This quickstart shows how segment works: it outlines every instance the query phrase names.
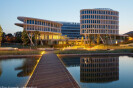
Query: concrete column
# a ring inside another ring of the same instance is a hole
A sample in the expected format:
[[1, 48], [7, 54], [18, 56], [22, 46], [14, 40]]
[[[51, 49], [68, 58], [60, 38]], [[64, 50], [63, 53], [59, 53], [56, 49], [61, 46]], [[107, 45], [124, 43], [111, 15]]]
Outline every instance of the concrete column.
[[114, 42], [116, 45], [116, 35], [114, 35]]
[[43, 36], [44, 36], [44, 40], [45, 38], [45, 32]]
[[[31, 41], [32, 41], [32, 36], [34, 34], [30, 33], [31, 37]], [[31, 43], [30, 41], [30, 43], [32, 47], [32, 42]]]
[[27, 29], [27, 24], [25, 29], [26, 31]]
[[49, 40], [49, 34], [47, 34], [47, 40]]
[[86, 44], [86, 33], [85, 35], [85, 39], [84, 44]]
[[52, 35], [52, 40], [53, 38], [53, 33]]
[[125, 42], [125, 35], [123, 38]]
[[96, 37], [94, 33], [94, 38], [93, 41], [95, 45], [95, 37]]
[[97, 44], [99, 44], [99, 40], [100, 36], [98, 33], [97, 38]]
[[51, 30], [51, 21], [50, 23], [50, 32]]

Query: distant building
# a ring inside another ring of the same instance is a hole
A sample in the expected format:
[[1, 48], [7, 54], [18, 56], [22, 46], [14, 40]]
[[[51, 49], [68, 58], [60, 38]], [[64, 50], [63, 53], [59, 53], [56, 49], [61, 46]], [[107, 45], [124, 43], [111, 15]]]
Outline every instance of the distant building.
[[129, 41], [133, 41], [133, 31], [130, 31], [124, 34], [125, 35], [129, 35], [127, 37]]
[[81, 38], [80, 31], [80, 23], [68, 22], [61, 22], [59, 23], [63, 24], [61, 28], [61, 32], [63, 36], [64, 35], [65, 36], [66, 34], [68, 38], [69, 37], [71, 39], [76, 39], [74, 38], [78, 39], [76, 38]]
[[130, 31], [124, 34], [127, 35], [131, 37], [133, 37], [133, 31]]
[[20, 31], [16, 32], [14, 34], [15, 37], [21, 37], [22, 36], [22, 32]]

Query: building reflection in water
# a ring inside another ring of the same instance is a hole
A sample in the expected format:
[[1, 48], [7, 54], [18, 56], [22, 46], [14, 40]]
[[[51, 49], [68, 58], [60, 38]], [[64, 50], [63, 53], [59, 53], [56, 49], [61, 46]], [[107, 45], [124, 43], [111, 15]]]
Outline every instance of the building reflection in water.
[[39, 58], [27, 58], [26, 60], [25, 58], [25, 62], [24, 60], [22, 66], [15, 68], [15, 70], [21, 70], [17, 75], [18, 77], [22, 77], [29, 76], [31, 75], [33, 70], [34, 70], [35, 65], [36, 65]]
[[80, 66], [80, 58], [78, 57], [72, 57], [68, 56], [62, 57], [64, 56], [61, 57], [60, 55], [59, 59], [60, 57], [66, 67], [73, 67]]
[[94, 83], [99, 82], [99, 83], [102, 82], [110, 82], [114, 81], [119, 80], [119, 57], [80, 57], [80, 81], [83, 82], [87, 83], [94, 82]]

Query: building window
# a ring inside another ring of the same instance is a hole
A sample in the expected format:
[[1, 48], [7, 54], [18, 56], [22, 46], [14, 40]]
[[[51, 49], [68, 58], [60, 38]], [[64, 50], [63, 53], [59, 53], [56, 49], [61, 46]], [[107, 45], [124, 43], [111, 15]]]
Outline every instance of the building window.
[[29, 24], [29, 20], [27, 20], [27, 24]]
[[32, 20], [32, 24], [34, 24], [34, 20]]

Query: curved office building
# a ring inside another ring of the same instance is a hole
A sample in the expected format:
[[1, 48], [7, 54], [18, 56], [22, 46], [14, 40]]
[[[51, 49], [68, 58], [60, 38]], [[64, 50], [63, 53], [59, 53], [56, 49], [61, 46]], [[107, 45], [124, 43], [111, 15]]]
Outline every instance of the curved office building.
[[113, 9], [103, 8], [97, 8], [95, 9], [82, 9], [80, 12], [80, 34], [85, 36], [85, 39], [89, 39], [90, 41], [92, 39], [94, 43], [99, 43], [99, 41], [104, 42], [102, 43], [107, 43], [107, 41], [105, 41], [105, 37], [106, 39], [108, 36], [108, 40], [110, 40], [110, 42], [113, 42], [113, 40], [116, 40], [116, 36], [119, 35], [119, 12], [117, 11], [111, 10]]
[[[34, 18], [28, 17], [18, 17], [19, 18], [16, 18], [24, 23], [15, 23], [15, 25], [22, 27], [23, 27], [23, 29], [29, 33], [30, 38], [33, 38], [32, 37], [33, 34], [34, 36], [34, 32], [37, 31], [40, 33], [40, 37], [39, 35], [38, 39], [43, 40], [57, 40], [64, 39], [64, 36], [61, 35], [61, 28], [62, 24], [57, 22], [46, 20]], [[29, 39], [31, 40], [33, 39], [31, 39]]]

